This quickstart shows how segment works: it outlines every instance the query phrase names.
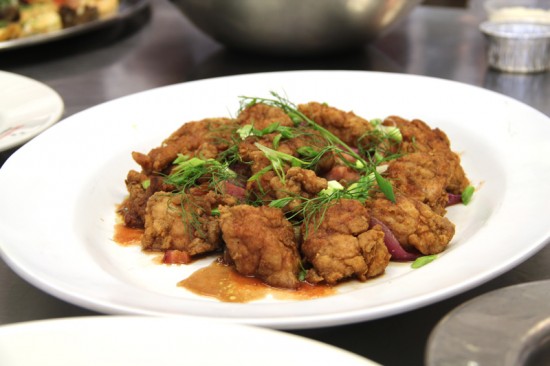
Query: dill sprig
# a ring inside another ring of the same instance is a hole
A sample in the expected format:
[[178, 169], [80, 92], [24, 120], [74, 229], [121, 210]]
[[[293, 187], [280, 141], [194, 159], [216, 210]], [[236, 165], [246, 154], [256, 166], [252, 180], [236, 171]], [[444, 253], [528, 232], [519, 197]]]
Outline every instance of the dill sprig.
[[206, 213], [205, 208], [196, 202], [194, 197], [189, 192], [191, 188], [203, 185], [218, 193], [224, 193], [223, 183], [228, 180], [235, 179], [238, 175], [229, 168], [229, 163], [220, 161], [213, 159], [203, 159], [196, 157], [190, 157], [179, 153], [177, 157], [173, 162], [174, 167], [169, 175], [165, 177], [165, 182], [175, 187], [172, 194], [179, 196], [180, 215], [183, 223], [189, 230], [187, 231], [191, 241], [193, 236], [206, 238], [206, 234], [200, 217], [204, 213], [211, 215], [216, 215], [216, 211]]
[[176, 191], [186, 192], [192, 187], [200, 185], [202, 183], [207, 183], [209, 188], [218, 192], [220, 189], [220, 184], [225, 181], [236, 178], [237, 174], [229, 168], [228, 162], [223, 162], [213, 159], [203, 159], [196, 157], [190, 157], [179, 153], [173, 163], [175, 166], [170, 174], [165, 178], [165, 182], [176, 187]]
[[289, 220], [293, 221], [295, 225], [303, 224], [306, 235], [312, 227], [316, 230], [322, 221], [328, 208], [339, 200], [344, 199], [351, 199], [359, 201], [363, 203], [369, 198], [369, 193], [375, 186], [377, 182], [376, 177], [377, 172], [362, 177], [357, 181], [346, 187], [335, 181], [328, 181], [328, 187], [320, 192], [317, 196], [309, 198], [296, 194], [290, 194], [286, 197], [279, 198], [271, 201], [269, 206], [284, 209], [290, 202], [297, 201], [299, 202], [288, 215]]
[[[287, 99], [274, 92], [271, 92], [272, 98], [249, 97], [241, 96], [240, 111], [253, 105], [260, 103], [279, 108], [285, 112], [297, 127], [305, 124], [320, 134], [331, 145], [331, 149], [340, 157], [342, 162], [359, 172], [363, 176], [367, 176], [373, 174], [380, 189], [383, 193], [390, 201], [395, 202], [395, 196], [391, 183], [384, 178], [376, 169], [379, 162], [375, 159], [366, 159], [338, 137], [328, 130], [318, 124], [303, 113], [291, 102]], [[273, 168], [279, 177], [284, 177], [284, 171], [280, 164], [280, 159], [275, 162], [272, 160], [273, 154], [270, 154], [270, 156], [266, 155], [271, 162]], [[355, 160], [352, 164], [344, 155], [352, 156]], [[397, 136], [397, 132], [392, 131], [393, 136]]]

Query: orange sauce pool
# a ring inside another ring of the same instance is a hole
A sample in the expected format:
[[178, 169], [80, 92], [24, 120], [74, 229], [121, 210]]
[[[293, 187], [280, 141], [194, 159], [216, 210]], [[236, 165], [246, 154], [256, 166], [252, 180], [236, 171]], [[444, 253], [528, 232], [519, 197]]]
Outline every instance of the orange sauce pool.
[[144, 230], [142, 229], [130, 228], [121, 223], [115, 224], [113, 240], [117, 243], [124, 246], [136, 245], [140, 245]]
[[238, 273], [231, 267], [223, 264], [218, 261], [214, 261], [213, 263], [196, 271], [192, 275], [177, 284], [196, 294], [215, 298], [223, 302], [232, 302], [243, 303], [261, 299], [270, 296], [276, 299], [285, 300], [306, 300], [329, 296], [335, 293], [335, 289], [331, 287], [322, 285], [312, 285], [304, 282], [295, 290], [274, 288], [265, 284], [261, 280], [251, 277], [244, 276]]
[[[215, 260], [210, 265], [199, 269], [186, 278], [176, 284], [198, 295], [211, 297], [223, 302], [244, 303], [270, 297], [281, 300], [308, 300], [333, 295], [336, 291], [333, 287], [322, 285], [313, 285], [303, 282], [298, 289], [280, 289], [272, 287], [255, 278], [241, 275], [231, 267], [223, 264], [219, 260]], [[140, 245], [143, 233], [143, 229], [128, 228], [122, 223], [115, 224], [113, 240], [121, 246]], [[167, 265], [162, 263], [162, 255], [154, 251], [153, 261], [158, 264]], [[186, 264], [169, 264], [184, 266]]]

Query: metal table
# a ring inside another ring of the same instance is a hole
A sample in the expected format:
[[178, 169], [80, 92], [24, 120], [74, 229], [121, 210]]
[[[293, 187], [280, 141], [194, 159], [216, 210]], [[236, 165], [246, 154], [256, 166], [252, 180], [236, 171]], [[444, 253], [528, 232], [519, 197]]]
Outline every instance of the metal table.
[[[319, 69], [371, 70], [425, 75], [454, 80], [482, 87], [508, 95], [526, 103], [550, 116], [550, 72], [528, 75], [499, 73], [486, 67], [484, 38], [477, 28], [484, 15], [479, 2], [472, 2], [468, 9], [425, 6], [418, 7], [408, 18], [378, 40], [355, 51], [318, 59], [290, 59], [245, 55], [226, 49], [200, 32], [166, 0], [154, 0], [150, 7], [122, 21], [80, 36], [27, 48], [5, 51], [0, 54], [0, 69], [28, 76], [43, 82], [58, 91], [66, 104], [65, 117], [105, 101], [159, 86], [224, 75], [269, 71]], [[510, 271], [474, 289], [427, 307], [382, 319], [351, 325], [291, 332], [315, 339], [349, 350], [386, 365], [422, 365], [427, 339], [432, 329], [442, 317], [458, 305], [483, 293], [509, 285], [550, 278], [550, 246], [546, 246], [534, 256]], [[0, 325], [31, 320], [98, 314], [61, 301], [31, 286], [0, 261]], [[15, 148], [0, 154], [0, 165], [14, 152]]]

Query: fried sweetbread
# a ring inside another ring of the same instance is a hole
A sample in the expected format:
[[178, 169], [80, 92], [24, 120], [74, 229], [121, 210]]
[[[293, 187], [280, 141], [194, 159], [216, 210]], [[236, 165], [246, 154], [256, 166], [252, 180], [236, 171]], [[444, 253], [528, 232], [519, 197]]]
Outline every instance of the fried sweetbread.
[[212, 210], [221, 204], [228, 205], [236, 204], [236, 199], [228, 195], [220, 195], [212, 191], [205, 192], [200, 190], [196, 190], [187, 194], [173, 194], [165, 192], [157, 192], [150, 197], [147, 202], [145, 218], [145, 228], [142, 240], [142, 249], [147, 250], [159, 251], [178, 250], [193, 256], [222, 249], [222, 241], [219, 221], [218, 217], [212, 214]]
[[455, 233], [455, 225], [445, 217], [440, 215], [435, 212], [427, 205], [417, 200], [409, 198], [403, 195], [397, 195], [395, 204], [384, 197], [379, 197], [366, 201], [366, 206], [370, 215], [380, 221], [388, 227], [401, 245], [406, 249], [414, 248], [424, 255], [436, 254], [442, 252], [448, 245]]
[[288, 288], [297, 288], [299, 284], [298, 275], [300, 271], [300, 257], [293, 227], [281, 210], [267, 206], [256, 207], [248, 205], [238, 205], [231, 207], [220, 207], [220, 223], [222, 235], [225, 245], [224, 259], [232, 264], [238, 272], [246, 276], [253, 276], [259, 278], [267, 284], [275, 287]]
[[384, 232], [378, 227], [369, 227], [369, 215], [367, 210], [359, 201], [346, 199], [342, 199], [334, 203], [324, 212], [320, 212], [314, 222], [302, 226], [304, 240], [301, 248], [304, 258], [313, 266], [308, 272], [306, 278], [310, 283], [325, 282], [329, 284], [335, 284], [345, 279], [354, 278], [364, 282], [369, 278], [382, 274], [389, 263], [390, 255], [384, 243]]

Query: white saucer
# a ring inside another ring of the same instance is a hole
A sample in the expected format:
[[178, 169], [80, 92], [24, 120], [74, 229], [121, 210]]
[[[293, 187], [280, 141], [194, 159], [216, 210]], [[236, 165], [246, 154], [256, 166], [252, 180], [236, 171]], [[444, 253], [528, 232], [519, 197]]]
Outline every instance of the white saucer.
[[287, 333], [256, 327], [186, 318], [120, 316], [92, 316], [86, 317], [45, 320], [0, 326], [0, 364], [15, 366], [39, 365], [44, 366], [140, 366], [159, 365], [168, 366], [185, 365], [264, 366], [319, 365], [374, 366], [378, 364], [351, 352], [323, 343]]
[[25, 142], [42, 132], [60, 119], [64, 110], [64, 103], [59, 94], [51, 88], [33, 79], [16, 74], [0, 71], [0, 124], [0, 151], [8, 150]]

